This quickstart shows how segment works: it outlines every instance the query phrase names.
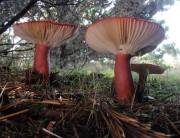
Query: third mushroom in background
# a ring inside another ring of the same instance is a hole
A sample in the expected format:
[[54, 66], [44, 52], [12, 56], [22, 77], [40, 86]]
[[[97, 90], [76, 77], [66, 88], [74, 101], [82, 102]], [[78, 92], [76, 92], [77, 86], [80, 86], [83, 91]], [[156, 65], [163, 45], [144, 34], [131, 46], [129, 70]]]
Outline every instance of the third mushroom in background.
[[86, 35], [86, 41], [89, 46], [93, 49], [100, 52], [111, 53], [116, 55], [116, 60], [114, 69], [115, 75], [115, 88], [117, 99], [121, 101], [132, 102], [133, 97], [135, 92], [132, 76], [130, 68], [130, 61], [131, 57], [136, 56], [140, 56], [151, 51], [156, 48], [159, 43], [164, 39], [165, 34], [164, 30], [159, 24], [143, 20], [130, 17], [108, 17], [110, 18], [105, 18], [98, 21], [94, 23], [87, 28]]
[[145, 85], [147, 81], [147, 76], [150, 74], [160, 74], [164, 73], [165, 69], [166, 68], [162, 68], [162, 67], [157, 65], [149, 64], [141, 63], [143, 64], [131, 64], [131, 70], [139, 74], [139, 81], [137, 86], [136, 97], [136, 98], [138, 102], [142, 102], [144, 94], [145, 89]]

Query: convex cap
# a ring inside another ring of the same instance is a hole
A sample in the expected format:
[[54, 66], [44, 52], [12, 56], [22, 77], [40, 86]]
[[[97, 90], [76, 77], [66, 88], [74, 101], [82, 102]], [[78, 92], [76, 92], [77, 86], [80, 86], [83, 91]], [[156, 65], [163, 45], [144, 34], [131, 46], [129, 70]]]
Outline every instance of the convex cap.
[[165, 73], [163, 72], [167, 69], [165, 69], [160, 66], [152, 64], [147, 64], [141, 63], [143, 64], [131, 64], [131, 70], [137, 73], [150, 74], [160, 74]]

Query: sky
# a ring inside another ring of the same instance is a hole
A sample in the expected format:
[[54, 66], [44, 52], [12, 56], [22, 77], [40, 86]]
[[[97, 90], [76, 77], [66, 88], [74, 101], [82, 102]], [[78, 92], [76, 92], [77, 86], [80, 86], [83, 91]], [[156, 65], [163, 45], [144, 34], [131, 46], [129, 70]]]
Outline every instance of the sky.
[[176, 47], [180, 49], [180, 15], [179, 17], [180, 9], [180, 1], [176, 1], [174, 5], [170, 6], [167, 11], [157, 13], [155, 16], [156, 19], [164, 19], [165, 21], [165, 26], [166, 24], [169, 28], [168, 32], [167, 33], [167, 34], [169, 38], [166, 40], [163, 41], [173, 42], [176, 43]]
[[[166, 33], [168, 37], [168, 39], [163, 41], [160, 45], [162, 45], [164, 43], [170, 43], [174, 42], [176, 45], [176, 49], [177, 47], [180, 51], [180, 15], [179, 17], [180, 9], [180, 1], [176, 1], [173, 6], [168, 7], [168, 10], [166, 11], [157, 13], [154, 17], [154, 18], [158, 20], [159, 19], [164, 19], [165, 21], [165, 26], [166, 24], [169, 28], [169, 29]], [[164, 56], [165, 62], [169, 64], [169, 65], [176, 66], [176, 64], [180, 63], [180, 55], [178, 55], [176, 60], [174, 60], [174, 58], [166, 54]]]

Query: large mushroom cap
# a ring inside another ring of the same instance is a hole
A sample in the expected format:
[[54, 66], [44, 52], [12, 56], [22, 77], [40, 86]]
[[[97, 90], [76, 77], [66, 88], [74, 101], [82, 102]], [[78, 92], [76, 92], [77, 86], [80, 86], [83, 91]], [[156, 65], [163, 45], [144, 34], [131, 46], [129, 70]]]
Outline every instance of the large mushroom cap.
[[160, 66], [151, 64], [131, 64], [131, 70], [137, 73], [150, 74], [160, 74], [164, 73], [165, 69]]
[[165, 33], [164, 29], [158, 24], [151, 22], [134, 18], [130, 17], [108, 17], [110, 18], [105, 18], [98, 21], [91, 25], [87, 28], [86, 37], [86, 41], [89, 46], [93, 49], [100, 52], [109, 52], [115, 54], [119, 52], [120, 53], [129, 54], [133, 56], [137, 55], [141, 55], [149, 52], [156, 48], [157, 45], [164, 39]]
[[50, 47], [54, 47], [58, 45], [60, 45], [64, 43], [73, 37], [77, 34], [79, 27], [78, 25], [63, 24], [51, 21], [31, 21], [29, 22], [13, 24], [14, 34], [28, 41], [33, 43], [37, 43], [46, 45]]

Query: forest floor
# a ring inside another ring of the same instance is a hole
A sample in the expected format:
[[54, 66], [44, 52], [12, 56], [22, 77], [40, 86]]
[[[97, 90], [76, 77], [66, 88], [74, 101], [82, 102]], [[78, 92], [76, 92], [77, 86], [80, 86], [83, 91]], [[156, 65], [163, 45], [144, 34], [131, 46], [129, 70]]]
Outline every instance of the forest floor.
[[149, 93], [156, 99], [148, 101], [143, 101], [143, 103], [134, 103], [128, 104], [117, 101], [114, 95], [113, 83], [113, 78], [110, 78], [102, 74], [96, 73], [85, 74], [81, 73], [69, 74], [60, 77], [57, 73], [51, 74], [51, 82], [50, 86], [41, 81], [38, 80], [36, 76], [29, 78], [27, 76], [27, 71], [22, 73], [2, 72], [0, 74], [0, 137], [5, 138], [54, 138], [123, 138], [149, 138], [180, 137], [180, 81], [173, 81], [167, 82], [167, 78], [160, 81], [155, 79], [149, 82], [147, 87]]

